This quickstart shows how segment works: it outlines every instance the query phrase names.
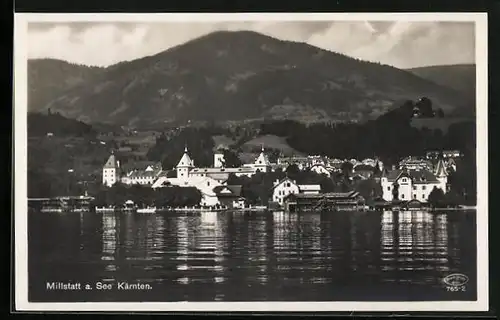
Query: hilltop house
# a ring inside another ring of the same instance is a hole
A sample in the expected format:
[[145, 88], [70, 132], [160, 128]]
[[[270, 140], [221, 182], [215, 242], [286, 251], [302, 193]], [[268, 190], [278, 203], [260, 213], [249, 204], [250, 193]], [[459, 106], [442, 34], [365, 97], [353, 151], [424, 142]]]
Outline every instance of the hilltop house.
[[440, 160], [434, 172], [432, 172], [426, 169], [417, 168], [412, 170], [407, 168], [393, 170], [387, 173], [384, 172], [381, 179], [381, 185], [383, 192], [383, 199], [386, 201], [393, 201], [394, 197], [394, 189], [397, 187], [398, 199], [404, 201], [413, 200], [417, 200], [421, 202], [427, 202], [429, 195], [435, 187], [447, 192], [447, 174], [443, 160]]
[[398, 167], [399, 169], [418, 170], [425, 170], [432, 171], [433, 165], [431, 161], [423, 159], [419, 159], [414, 157], [407, 157], [399, 162]]
[[282, 206], [284, 204], [284, 200], [288, 195], [293, 194], [300, 194], [298, 193], [307, 194], [319, 194], [321, 190], [321, 185], [300, 185], [296, 183], [297, 182], [291, 179], [287, 177], [281, 180], [275, 180], [272, 191], [272, 201], [277, 203]]
[[333, 169], [331, 168], [329, 169], [326, 165], [322, 164], [314, 164], [309, 170], [318, 174], [323, 174], [330, 178], [331, 175], [331, 171], [333, 171]]

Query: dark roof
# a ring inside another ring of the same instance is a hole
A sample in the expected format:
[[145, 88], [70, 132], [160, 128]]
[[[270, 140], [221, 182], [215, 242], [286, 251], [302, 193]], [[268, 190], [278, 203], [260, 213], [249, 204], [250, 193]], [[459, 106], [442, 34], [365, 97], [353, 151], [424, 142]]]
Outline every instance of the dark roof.
[[116, 168], [117, 166], [116, 159], [114, 154], [111, 154], [104, 166], [104, 168]]
[[446, 166], [443, 160], [440, 160], [437, 164], [436, 171], [435, 169], [435, 173], [437, 176], [441, 176], [446, 175]]
[[[218, 186], [213, 189], [213, 191], [219, 198], [219, 196], [240, 197], [241, 195], [242, 186], [240, 185], [225, 185], [221, 186]], [[224, 191], [227, 190], [231, 192]]]
[[304, 199], [306, 198], [310, 198], [310, 199], [314, 198], [318, 199], [319, 198], [328, 198], [332, 199], [351, 198], [355, 198], [359, 196], [359, 192], [355, 191], [352, 191], [348, 192], [332, 192], [328, 193], [312, 194], [291, 194], [286, 197], [286, 198], [291, 197]]
[[284, 182], [288, 180], [292, 183], [296, 184], [297, 185], [296, 181], [293, 180], [287, 176], [285, 177], [280, 180], [279, 181], [276, 185], [272, 185], [274, 186], [270, 189], [273, 190], [278, 186], [282, 184]]
[[436, 177], [433, 173], [429, 171], [424, 169], [418, 170], [411, 170], [397, 169], [391, 171], [387, 173], [387, 177], [388, 181], [395, 181], [401, 176], [406, 176], [412, 179], [414, 183], [420, 183], [439, 182]]
[[132, 178], [136, 178], [145, 177], [143, 178], [150, 177], [155, 177], [159, 174], [158, 173], [157, 171], [149, 171], [141, 170], [138, 170], [134, 171], [127, 177]]
[[122, 165], [123, 170], [129, 171], [136, 170], [144, 170], [149, 166], [160, 168], [161, 168], [161, 162], [149, 161], [138, 161], [136, 162], [127, 162], [126, 164]]

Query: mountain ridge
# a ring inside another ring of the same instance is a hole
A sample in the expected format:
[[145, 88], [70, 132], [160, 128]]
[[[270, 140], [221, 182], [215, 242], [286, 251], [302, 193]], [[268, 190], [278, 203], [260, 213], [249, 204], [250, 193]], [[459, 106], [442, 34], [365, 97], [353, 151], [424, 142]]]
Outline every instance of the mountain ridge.
[[158, 123], [179, 120], [238, 120], [256, 118], [299, 118], [308, 121], [312, 120], [375, 117], [391, 108], [400, 101], [428, 96], [448, 113], [465, 108], [458, 92], [395, 67], [362, 61], [302, 43], [280, 40], [250, 31], [224, 31], [209, 34], [151, 56], [109, 66], [87, 78], [77, 85], [69, 87], [51, 101], [36, 109], [44, 111], [50, 108], [70, 117], [89, 122], [106, 122], [127, 125], [146, 123]]
[[411, 72], [420, 77], [441, 85], [448, 87], [460, 92], [468, 98], [475, 100], [476, 90], [476, 64], [450, 64], [448, 65], [436, 65], [405, 69], [410, 72]]

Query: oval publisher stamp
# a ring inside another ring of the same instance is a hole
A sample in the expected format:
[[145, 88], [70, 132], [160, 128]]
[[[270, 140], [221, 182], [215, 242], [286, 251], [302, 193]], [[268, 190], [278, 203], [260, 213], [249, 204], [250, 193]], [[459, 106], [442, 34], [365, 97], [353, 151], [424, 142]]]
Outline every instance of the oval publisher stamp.
[[466, 275], [458, 273], [454, 273], [449, 275], [444, 278], [443, 277], [443, 282], [446, 286], [447, 291], [454, 292], [462, 291], [466, 291], [466, 284], [468, 283], [469, 279]]

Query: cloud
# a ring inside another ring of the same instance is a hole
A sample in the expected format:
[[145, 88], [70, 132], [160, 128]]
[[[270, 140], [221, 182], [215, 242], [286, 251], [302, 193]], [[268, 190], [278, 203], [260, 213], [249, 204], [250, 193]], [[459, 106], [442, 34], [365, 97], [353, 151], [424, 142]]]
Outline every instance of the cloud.
[[131, 60], [155, 54], [203, 35], [220, 30], [236, 31], [241, 30], [249, 30], [259, 32], [279, 39], [304, 42], [328, 50], [342, 53], [360, 59], [388, 64], [401, 68], [429, 65], [464, 63], [473, 63], [475, 59], [475, 49], [474, 24], [467, 22], [388, 22], [350, 21], [334, 22], [330, 21], [284, 22], [262, 21], [264, 22], [230, 22], [210, 23], [204, 22], [136, 23], [77, 23], [65, 24], [43, 23], [30, 24], [28, 34], [28, 54], [30, 58], [55, 58], [82, 64], [104, 66], [127, 60]]

